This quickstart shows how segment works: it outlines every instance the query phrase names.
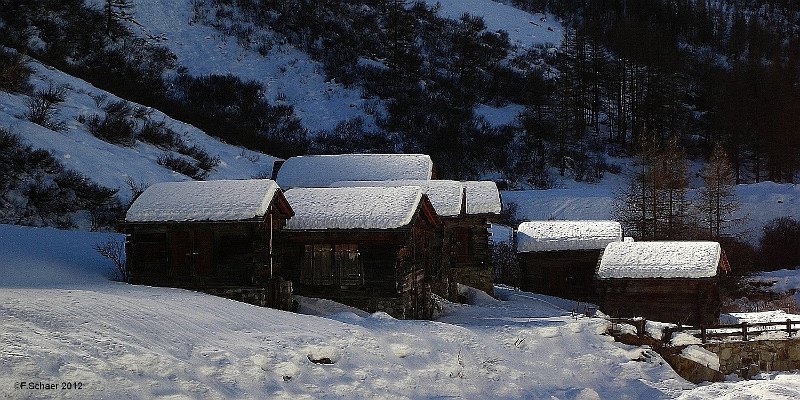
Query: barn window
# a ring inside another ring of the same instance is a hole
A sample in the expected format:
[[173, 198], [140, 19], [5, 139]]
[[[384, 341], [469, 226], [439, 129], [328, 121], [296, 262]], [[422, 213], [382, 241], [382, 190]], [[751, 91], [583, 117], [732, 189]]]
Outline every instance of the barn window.
[[305, 245], [300, 279], [302, 283], [314, 285], [330, 285], [355, 286], [363, 284], [363, 263], [356, 244], [339, 244], [335, 245], [325, 244]]
[[358, 244], [344, 244], [335, 246], [339, 284], [345, 286], [355, 286], [363, 284], [363, 265], [358, 248]]
[[328, 244], [316, 244], [314, 245], [306, 245], [305, 249], [303, 262], [301, 270], [301, 282], [314, 285], [329, 285], [333, 283], [333, 246]]

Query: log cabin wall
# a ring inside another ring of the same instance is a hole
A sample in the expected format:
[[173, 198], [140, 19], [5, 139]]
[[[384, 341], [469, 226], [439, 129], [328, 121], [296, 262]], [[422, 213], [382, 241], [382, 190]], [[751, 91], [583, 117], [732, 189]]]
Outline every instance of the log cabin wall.
[[[493, 296], [493, 269], [491, 253], [489, 246], [489, 225], [485, 216], [463, 216], [442, 218], [442, 256], [441, 263], [447, 285], [447, 293], [442, 296], [457, 301], [458, 297], [455, 283], [459, 283], [474, 287]], [[437, 292], [443, 292], [441, 280], [437, 284]]]
[[122, 227], [126, 234], [126, 261], [131, 283], [192, 289], [263, 306], [273, 306], [268, 302], [267, 284], [270, 280], [270, 265], [272, 269], [272, 276], [279, 277], [281, 270], [279, 248], [280, 232], [285, 224], [287, 216], [275, 211], [272, 215], [273, 262], [270, 264], [270, 227], [269, 216], [263, 221], [156, 223], [125, 223]]
[[721, 304], [716, 278], [692, 279], [675, 279], [654, 278], [650, 279], [603, 279], [598, 282], [600, 298], [600, 307], [605, 313], [614, 317], [630, 317], [641, 316], [651, 320], [684, 324], [689, 325], [707, 325], [718, 324]]
[[417, 215], [410, 226], [401, 229], [301, 230], [283, 232], [284, 247], [284, 276], [293, 281], [295, 294], [334, 300], [370, 312], [383, 311], [397, 318], [430, 318], [432, 309], [430, 300], [431, 280], [438, 258], [436, 228]]
[[565, 298], [578, 301], [594, 303], [598, 300], [594, 277], [596, 268], [603, 250], [573, 250], [569, 251], [553, 251], [527, 252], [519, 254], [522, 290]]

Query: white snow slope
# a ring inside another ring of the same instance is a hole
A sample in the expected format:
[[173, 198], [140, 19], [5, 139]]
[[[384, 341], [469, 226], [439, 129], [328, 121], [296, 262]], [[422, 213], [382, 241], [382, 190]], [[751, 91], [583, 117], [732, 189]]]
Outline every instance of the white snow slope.
[[532, 14], [514, 7], [491, 0], [423, 0], [430, 6], [440, 5], [439, 15], [443, 17], [456, 20], [466, 13], [483, 18], [488, 30], [494, 32], [503, 30], [508, 33], [511, 44], [517, 46], [521, 49], [528, 49], [536, 45], [547, 44], [557, 47], [562, 43], [564, 33], [563, 28], [553, 14]]
[[[189, 73], [196, 76], [212, 74], [235, 75], [246, 81], [253, 80], [264, 85], [266, 98], [271, 102], [284, 97], [286, 102], [294, 107], [296, 114], [310, 131], [333, 128], [339, 123], [355, 117], [363, 117], [370, 127], [372, 119], [363, 111], [370, 101], [362, 99], [359, 90], [346, 88], [342, 85], [327, 80], [322, 65], [310, 59], [309, 55], [275, 38], [271, 51], [264, 57], [256, 51], [242, 47], [237, 42], [237, 38], [223, 34], [211, 27], [195, 22], [193, 9], [195, 5], [194, 0], [133, 0], [133, 16], [152, 34], [166, 38], [161, 44], [170, 49], [176, 56], [179, 64], [188, 68]], [[274, 32], [263, 32], [263, 41], [272, 41]]]
[[[20, 136], [24, 143], [34, 148], [41, 148], [49, 151], [68, 168], [84, 174], [103, 186], [120, 189], [120, 196], [124, 201], [131, 196], [125, 179], [131, 178], [137, 183], [151, 184], [166, 181], [182, 181], [190, 178], [159, 165], [156, 161], [165, 151], [148, 143], [138, 142], [132, 147], [123, 147], [108, 143], [90, 134], [86, 125], [76, 121], [79, 116], [106, 115], [92, 97], [105, 98], [105, 104], [121, 99], [88, 83], [33, 61], [29, 64], [34, 71], [31, 81], [38, 89], [46, 89], [50, 86], [67, 88], [65, 102], [58, 105], [55, 120], [66, 122], [66, 129], [59, 133], [28, 121], [21, 116], [27, 111], [28, 96], [0, 92], [0, 126]], [[166, 126], [178, 133], [189, 146], [195, 145], [203, 149], [212, 156], [219, 156], [221, 163], [209, 174], [208, 179], [240, 179], [271, 172], [275, 157], [229, 145], [207, 135], [195, 127], [173, 119], [154, 109], [144, 108], [150, 115], [151, 121], [165, 121]]]
[[[680, 397], [703, 399], [736, 394], [741, 386], [755, 398], [789, 398], [797, 395], [798, 375], [777, 375], [774, 380], [719, 384], [698, 388], [678, 377], [659, 357], [648, 350], [616, 343], [602, 333], [608, 324], [602, 319], [570, 317], [564, 300], [496, 287], [500, 302], [471, 291], [472, 305], [447, 305], [439, 321], [399, 321], [382, 314], [355, 313], [334, 303], [301, 299], [305, 311], [326, 314], [326, 318], [267, 309], [185, 290], [139, 286], [108, 281], [108, 265], [91, 250], [94, 243], [120, 236], [0, 225], [0, 362], [0, 398], [363, 398], [462, 398], [655, 399]], [[61, 389], [61, 382], [81, 382], [81, 389]], [[55, 383], [58, 389], [35, 389], [39, 383]], [[326, 357], [334, 364], [312, 363]]]

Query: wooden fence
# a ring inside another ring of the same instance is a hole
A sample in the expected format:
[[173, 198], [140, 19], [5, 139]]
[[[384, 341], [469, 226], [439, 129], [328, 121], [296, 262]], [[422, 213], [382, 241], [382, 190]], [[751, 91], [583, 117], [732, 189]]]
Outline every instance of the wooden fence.
[[[748, 341], [761, 334], [773, 332], [785, 332], [789, 338], [796, 334], [800, 329], [800, 321], [794, 321], [787, 319], [786, 321], [778, 322], [749, 323], [745, 322], [738, 324], [703, 326], [697, 327], [679, 325], [675, 327], [667, 327], [663, 329], [662, 342], [669, 343], [675, 333], [680, 332], [686, 333], [699, 338], [704, 343], [715, 338], [740, 337], [741, 340]], [[631, 324], [635, 327], [638, 335], [644, 335], [647, 321], [644, 319], [620, 319], [614, 318], [611, 322]]]

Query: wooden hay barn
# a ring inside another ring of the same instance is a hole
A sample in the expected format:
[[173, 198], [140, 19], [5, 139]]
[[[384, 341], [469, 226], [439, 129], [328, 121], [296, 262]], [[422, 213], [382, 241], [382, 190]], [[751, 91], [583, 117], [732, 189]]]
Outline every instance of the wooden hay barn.
[[458, 300], [457, 283], [477, 288], [493, 295], [493, 277], [492, 256], [489, 244], [489, 224], [498, 217], [501, 210], [501, 203], [498, 189], [494, 182], [438, 180], [391, 180], [389, 181], [346, 181], [333, 183], [332, 187], [356, 187], [361, 186], [382, 187], [419, 186], [426, 194], [442, 222], [439, 235], [442, 240], [439, 267], [434, 273], [434, 293], [452, 300]]
[[126, 235], [126, 260], [131, 282], [136, 284], [188, 288], [256, 304], [286, 308], [290, 299], [289, 292], [280, 297], [280, 291], [288, 291], [290, 286], [267, 291], [268, 283], [275, 285], [274, 277], [280, 276], [281, 270], [278, 254], [278, 236], [293, 212], [277, 184], [271, 180], [222, 180], [214, 181], [165, 182], [152, 185], [143, 192], [130, 207], [120, 228]]
[[586, 302], [595, 302], [597, 298], [594, 282], [595, 271], [604, 248], [610, 243], [622, 241], [622, 229], [620, 223], [613, 221], [533, 221], [520, 224], [517, 234], [517, 249], [520, 266], [520, 285], [523, 290]]
[[294, 188], [285, 193], [296, 214], [288, 223], [285, 232], [285, 254], [286, 276], [293, 281], [295, 293], [306, 296], [330, 299], [371, 312], [382, 311], [399, 318], [430, 318], [432, 313], [431, 304], [431, 276], [436, 266], [438, 250], [436, 236], [440, 222], [430, 202], [419, 187], [402, 186], [394, 188], [372, 187], [342, 188]]
[[395, 180], [427, 180], [435, 178], [433, 163], [429, 155], [418, 154], [343, 154], [339, 155], [320, 155], [291, 157], [280, 165], [275, 178], [279, 185], [285, 189], [300, 187], [329, 187], [332, 183], [340, 181], [372, 181]]
[[688, 242], [625, 242], [609, 244], [602, 257], [597, 273], [600, 296], [599, 306], [603, 312], [614, 317], [629, 317], [640, 316], [652, 320], [693, 325], [709, 325], [718, 323], [721, 303], [718, 288], [719, 273], [728, 272], [728, 262], [718, 242]]

